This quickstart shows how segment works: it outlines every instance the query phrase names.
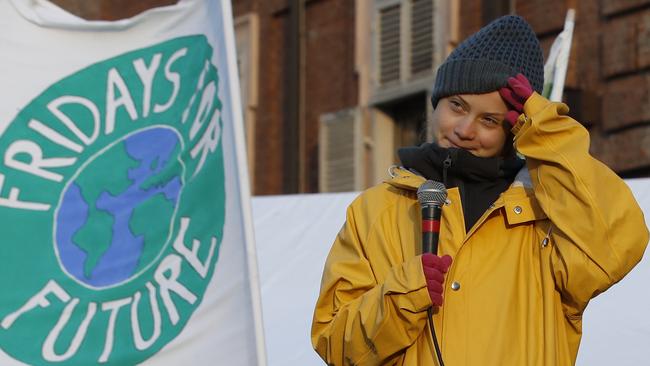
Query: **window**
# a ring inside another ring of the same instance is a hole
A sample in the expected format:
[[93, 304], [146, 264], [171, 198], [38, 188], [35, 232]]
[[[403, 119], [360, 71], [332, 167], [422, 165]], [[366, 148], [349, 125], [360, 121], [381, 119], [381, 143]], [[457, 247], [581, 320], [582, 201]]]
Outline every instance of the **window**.
[[410, 38], [410, 70], [412, 75], [423, 72], [430, 73], [432, 69], [433, 63], [434, 42], [433, 37], [433, 2], [430, 0], [411, 0], [411, 7]]
[[377, 30], [376, 34], [378, 74], [379, 87], [400, 85], [422, 76], [431, 76], [434, 65], [434, 8], [435, 0], [405, 0], [403, 1], [377, 1]]
[[332, 113], [320, 116], [319, 169], [319, 188], [321, 192], [342, 192], [359, 190], [363, 188], [361, 162], [364, 147], [361, 126], [361, 121], [358, 108], [352, 108]]
[[380, 80], [381, 84], [385, 84], [400, 80], [400, 48], [401, 44], [400, 15], [401, 6], [398, 4], [380, 10]]

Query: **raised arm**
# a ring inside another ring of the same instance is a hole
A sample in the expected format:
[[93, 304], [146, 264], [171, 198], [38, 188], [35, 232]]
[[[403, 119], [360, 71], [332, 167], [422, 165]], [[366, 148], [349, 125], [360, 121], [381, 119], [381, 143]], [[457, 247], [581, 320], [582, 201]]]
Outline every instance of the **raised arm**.
[[606, 166], [589, 154], [589, 134], [581, 124], [567, 116], [568, 108], [565, 104], [551, 102], [534, 92], [524, 103], [523, 112], [514, 128], [516, 148], [526, 159], [536, 198], [552, 223], [551, 267], [554, 272], [556, 286], [562, 294], [565, 313], [574, 316], [581, 315], [589, 300], [623, 278], [641, 260], [648, 241], [648, 233], [642, 212], [625, 182]]

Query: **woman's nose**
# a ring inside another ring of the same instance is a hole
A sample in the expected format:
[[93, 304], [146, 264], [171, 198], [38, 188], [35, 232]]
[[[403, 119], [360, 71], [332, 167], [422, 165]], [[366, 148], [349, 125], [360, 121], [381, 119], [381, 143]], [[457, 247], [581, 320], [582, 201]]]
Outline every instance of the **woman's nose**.
[[474, 138], [475, 130], [473, 122], [470, 118], [464, 118], [458, 122], [454, 128], [454, 133], [460, 138], [465, 140]]

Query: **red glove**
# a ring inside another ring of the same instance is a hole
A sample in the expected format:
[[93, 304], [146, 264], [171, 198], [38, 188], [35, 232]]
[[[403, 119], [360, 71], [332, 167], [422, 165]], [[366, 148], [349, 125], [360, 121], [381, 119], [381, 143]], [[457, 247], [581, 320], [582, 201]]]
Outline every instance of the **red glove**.
[[519, 73], [514, 77], [507, 78], [508, 86], [500, 89], [499, 92], [502, 98], [513, 110], [509, 110], [506, 114], [505, 119], [511, 126], [515, 125], [520, 114], [523, 113], [523, 106], [529, 97], [534, 93], [531, 85], [527, 78], [523, 74]]
[[431, 253], [424, 253], [421, 257], [425, 277], [427, 284], [427, 288], [433, 305], [437, 306], [441, 306], [443, 302], [442, 292], [443, 293], [444, 274], [446, 273], [452, 262], [452, 258], [448, 255], [440, 257]]

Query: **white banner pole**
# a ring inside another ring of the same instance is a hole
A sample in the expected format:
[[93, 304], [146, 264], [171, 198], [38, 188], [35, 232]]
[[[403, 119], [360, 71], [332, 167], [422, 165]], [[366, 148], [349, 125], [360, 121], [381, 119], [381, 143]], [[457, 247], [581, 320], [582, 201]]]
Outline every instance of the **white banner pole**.
[[239, 188], [244, 228], [244, 234], [246, 245], [246, 255], [254, 320], [257, 352], [257, 365], [266, 366], [266, 353], [261, 302], [261, 294], [255, 240], [251, 202], [251, 197], [247, 158], [246, 143], [241, 105], [239, 76], [236, 59], [236, 50], [234, 32], [234, 26], [231, 3], [229, 0], [221, 0], [223, 14], [228, 71], [231, 76], [229, 93], [231, 98], [232, 112], [236, 154]]
[[562, 35], [563, 38], [561, 47], [557, 56], [556, 67], [553, 79], [553, 87], [549, 99], [552, 101], [561, 102], [563, 93], [571, 48], [572, 37], [575, 21], [575, 10], [570, 8], [567, 12], [564, 28]]

